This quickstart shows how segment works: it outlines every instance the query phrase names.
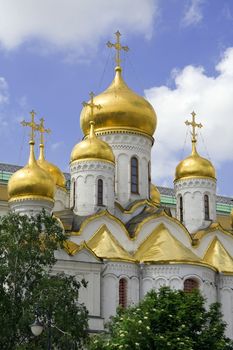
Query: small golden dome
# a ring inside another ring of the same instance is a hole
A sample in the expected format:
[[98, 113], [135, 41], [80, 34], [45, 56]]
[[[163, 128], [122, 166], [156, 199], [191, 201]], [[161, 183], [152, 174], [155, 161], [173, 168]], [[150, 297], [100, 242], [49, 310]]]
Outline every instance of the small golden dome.
[[152, 137], [156, 128], [157, 120], [156, 114], [151, 104], [142, 97], [138, 95], [129, 88], [124, 81], [121, 75], [121, 67], [115, 67], [116, 74], [114, 79], [110, 86], [101, 94], [95, 97], [95, 104], [100, 106], [100, 108], [95, 108], [93, 113], [94, 119], [92, 117], [92, 111], [84, 107], [81, 113], [80, 120], [80, 124], [84, 134], [87, 135], [89, 131], [89, 124], [91, 120], [94, 120], [95, 124], [95, 130], [97, 133], [107, 131], [122, 131], [143, 133]]
[[37, 162], [40, 167], [50, 174], [56, 186], [66, 189], [66, 180], [64, 175], [60, 169], [55, 165], [45, 160], [44, 151], [44, 145], [42, 144], [40, 144], [40, 154]]
[[94, 129], [94, 122], [91, 121], [89, 124], [90, 126], [90, 132], [88, 137], [79, 143], [75, 145], [71, 153], [71, 155], [70, 162], [71, 162], [89, 159], [97, 159], [110, 162], [115, 163], [115, 158], [112, 149], [107, 143], [96, 137]]
[[204, 158], [199, 155], [196, 149], [195, 142], [193, 142], [192, 145], [192, 151], [191, 155], [186, 158], [179, 163], [176, 168], [175, 177], [175, 181], [186, 178], [196, 177], [200, 177], [216, 179], [216, 174], [215, 169], [211, 162], [208, 160]]
[[53, 180], [50, 175], [39, 166], [38, 165], [35, 159], [34, 152], [34, 141], [30, 141], [30, 154], [28, 164], [23, 168], [14, 173], [11, 177], [8, 183], [8, 187], [9, 201], [12, 201], [20, 199], [39, 199], [43, 198], [47, 200], [53, 200], [54, 196], [54, 184]]
[[151, 184], [150, 189], [150, 198], [152, 202], [156, 205], [159, 205], [160, 203], [160, 194], [157, 188], [154, 184]]

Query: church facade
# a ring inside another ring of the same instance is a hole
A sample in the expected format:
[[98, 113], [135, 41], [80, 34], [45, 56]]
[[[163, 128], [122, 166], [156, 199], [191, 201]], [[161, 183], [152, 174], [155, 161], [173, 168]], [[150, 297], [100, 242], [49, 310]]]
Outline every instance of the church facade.
[[[28, 215], [35, 215], [44, 208], [49, 214], [53, 212], [67, 233], [68, 237], [65, 248], [56, 252], [56, 271], [76, 275], [78, 279], [84, 278], [88, 283], [87, 288], [80, 291], [80, 299], [88, 308], [90, 317], [89, 324], [91, 330], [97, 332], [103, 330], [105, 322], [115, 313], [118, 306], [126, 307], [139, 302], [149, 290], [167, 286], [189, 292], [194, 288], [198, 288], [206, 299], [206, 306], [218, 300], [222, 305], [223, 318], [227, 323], [227, 335], [233, 339], [233, 237], [231, 227], [225, 228], [218, 219], [216, 198], [216, 173], [213, 164], [198, 153], [197, 129], [203, 125], [197, 123], [195, 113], [186, 124], [191, 126], [191, 154], [179, 163], [174, 171], [174, 205], [163, 205], [159, 191], [151, 182], [151, 153], [157, 121], [156, 113], [150, 103], [132, 91], [123, 80], [120, 62], [120, 49], [127, 51], [128, 47], [120, 45], [120, 32], [116, 32], [117, 42], [107, 46], [116, 48], [116, 61], [115, 76], [109, 87], [97, 97], [91, 93], [90, 101], [84, 104], [80, 117], [80, 123], [84, 136], [83, 140], [72, 149], [70, 160], [69, 191], [67, 189], [64, 174], [54, 165], [45, 159], [43, 135], [46, 131], [43, 119], [36, 125], [34, 111], [30, 122], [22, 122], [26, 126], [31, 127], [30, 151], [29, 160], [26, 166], [13, 173], [8, 182], [8, 205], [5, 200], [0, 203], [2, 214], [9, 210]], [[37, 161], [34, 155], [34, 131], [41, 132], [40, 155]]]

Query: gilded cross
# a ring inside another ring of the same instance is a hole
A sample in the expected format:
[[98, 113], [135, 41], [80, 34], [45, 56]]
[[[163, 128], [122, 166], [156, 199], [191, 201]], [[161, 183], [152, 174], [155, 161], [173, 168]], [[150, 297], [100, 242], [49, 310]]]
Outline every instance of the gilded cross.
[[40, 124], [38, 129], [40, 133], [40, 144], [43, 145], [44, 145], [44, 133], [49, 133], [47, 134], [51, 133], [51, 130], [49, 129], [45, 129], [44, 124], [44, 118], [41, 118], [40, 120]]
[[118, 66], [120, 67], [121, 60], [120, 57], [120, 51], [123, 50], [127, 52], [129, 51], [129, 47], [127, 46], [122, 46], [120, 42], [120, 38], [121, 34], [118, 29], [118, 31], [115, 33], [116, 37], [116, 41], [115, 43], [111, 43], [110, 41], [107, 42], [107, 46], [110, 48], [114, 47], [116, 50], [116, 59], [115, 57], [116, 62], [116, 66]]
[[101, 109], [102, 107], [103, 106], [94, 104], [94, 96], [95, 96], [93, 92], [91, 92], [90, 95], [91, 99], [89, 103], [85, 102], [82, 103], [84, 107], [90, 107], [91, 111], [91, 120], [93, 120], [93, 116], [94, 108]]
[[190, 114], [192, 115], [192, 120], [191, 122], [187, 120], [186, 119], [185, 123], [188, 127], [190, 125], [192, 128], [192, 133], [191, 131], [192, 138], [192, 142], [195, 143], [196, 143], [197, 139], [196, 138], [197, 134], [196, 131], [196, 127], [201, 128], [204, 126], [200, 123], [196, 123], [195, 116], [196, 118], [196, 113], [194, 111]]
[[31, 117], [31, 121], [30, 122], [26, 122], [24, 119], [21, 123], [22, 126], [29, 126], [31, 129], [30, 141], [34, 142], [35, 138], [35, 130], [37, 130], [38, 132], [39, 125], [35, 123], [35, 117], [36, 113], [33, 109], [30, 113]]

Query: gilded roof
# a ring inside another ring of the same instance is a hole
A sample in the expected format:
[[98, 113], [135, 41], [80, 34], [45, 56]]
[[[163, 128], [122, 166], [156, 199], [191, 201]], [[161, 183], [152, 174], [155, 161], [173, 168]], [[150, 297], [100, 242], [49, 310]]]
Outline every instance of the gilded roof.
[[165, 262], [175, 262], [179, 263], [200, 262], [199, 257], [195, 255], [192, 251], [185, 246], [173, 236], [165, 226], [164, 224], [159, 224], [139, 247], [135, 254], [135, 259], [140, 261], [149, 263], [150, 262], [158, 263]]
[[87, 242], [87, 246], [100, 258], [114, 260], [134, 261], [133, 257], [125, 250], [111, 233], [106, 226], [107, 225], [102, 225], [98, 230]]
[[196, 149], [195, 145], [194, 143], [192, 147], [192, 151], [191, 155], [186, 158], [179, 163], [176, 168], [175, 175], [175, 181], [182, 179], [189, 178], [202, 177], [207, 178], [216, 179], [216, 174], [215, 169], [213, 165], [209, 160], [204, 158], [199, 155]]
[[83, 109], [80, 116], [80, 124], [85, 136], [89, 133], [89, 124], [94, 115], [95, 128], [97, 133], [103, 132], [116, 131], [121, 130], [119, 131], [137, 132], [145, 134], [152, 137], [156, 128], [157, 120], [156, 114], [151, 104], [146, 100], [131, 90], [123, 80], [120, 67], [115, 68], [116, 73], [113, 81], [107, 89], [99, 95], [95, 97], [95, 104], [102, 107], [94, 110], [93, 115], [91, 111], [85, 107]]
[[115, 158], [114, 154], [110, 145], [102, 140], [96, 136], [94, 129], [94, 122], [90, 122], [89, 134], [86, 139], [75, 145], [71, 153], [70, 161], [71, 163], [76, 161], [87, 160], [93, 160], [91, 159], [97, 160], [108, 161], [112, 163], [115, 163]]
[[233, 273], [233, 259], [231, 256], [222, 244], [218, 239], [216, 236], [212, 241], [207, 250], [203, 258], [203, 262], [207, 263], [213, 266], [220, 272]]

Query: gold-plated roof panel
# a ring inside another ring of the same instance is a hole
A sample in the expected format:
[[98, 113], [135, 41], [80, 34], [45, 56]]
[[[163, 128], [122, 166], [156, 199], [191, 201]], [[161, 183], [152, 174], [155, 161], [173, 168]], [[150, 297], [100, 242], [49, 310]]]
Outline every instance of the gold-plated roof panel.
[[185, 246], [173, 236], [165, 226], [163, 223], [158, 226], [152, 232], [139, 247], [135, 254], [135, 259], [144, 262], [196, 262], [200, 262], [200, 259], [189, 249]]
[[217, 237], [215, 237], [207, 249], [203, 259], [203, 262], [207, 263], [215, 267], [218, 271], [222, 272], [231, 273], [233, 274], [233, 259], [231, 256], [224, 247]]
[[[157, 118], [154, 110], [150, 103], [142, 97], [138, 95], [129, 88], [124, 81], [121, 75], [121, 68], [116, 66], [116, 74], [114, 79], [110, 86], [102, 93], [95, 97], [95, 104], [102, 106], [94, 111], [95, 132], [117, 130], [121, 129], [125, 131], [129, 130], [147, 134], [152, 137], [156, 128]], [[81, 113], [80, 120], [80, 124], [85, 136], [89, 133], [89, 126], [92, 116], [90, 111], [85, 106]]]
[[125, 250], [111, 233], [106, 226], [107, 225], [102, 225], [96, 233], [91, 237], [87, 243], [87, 245], [99, 258], [115, 260], [134, 261], [133, 257]]

